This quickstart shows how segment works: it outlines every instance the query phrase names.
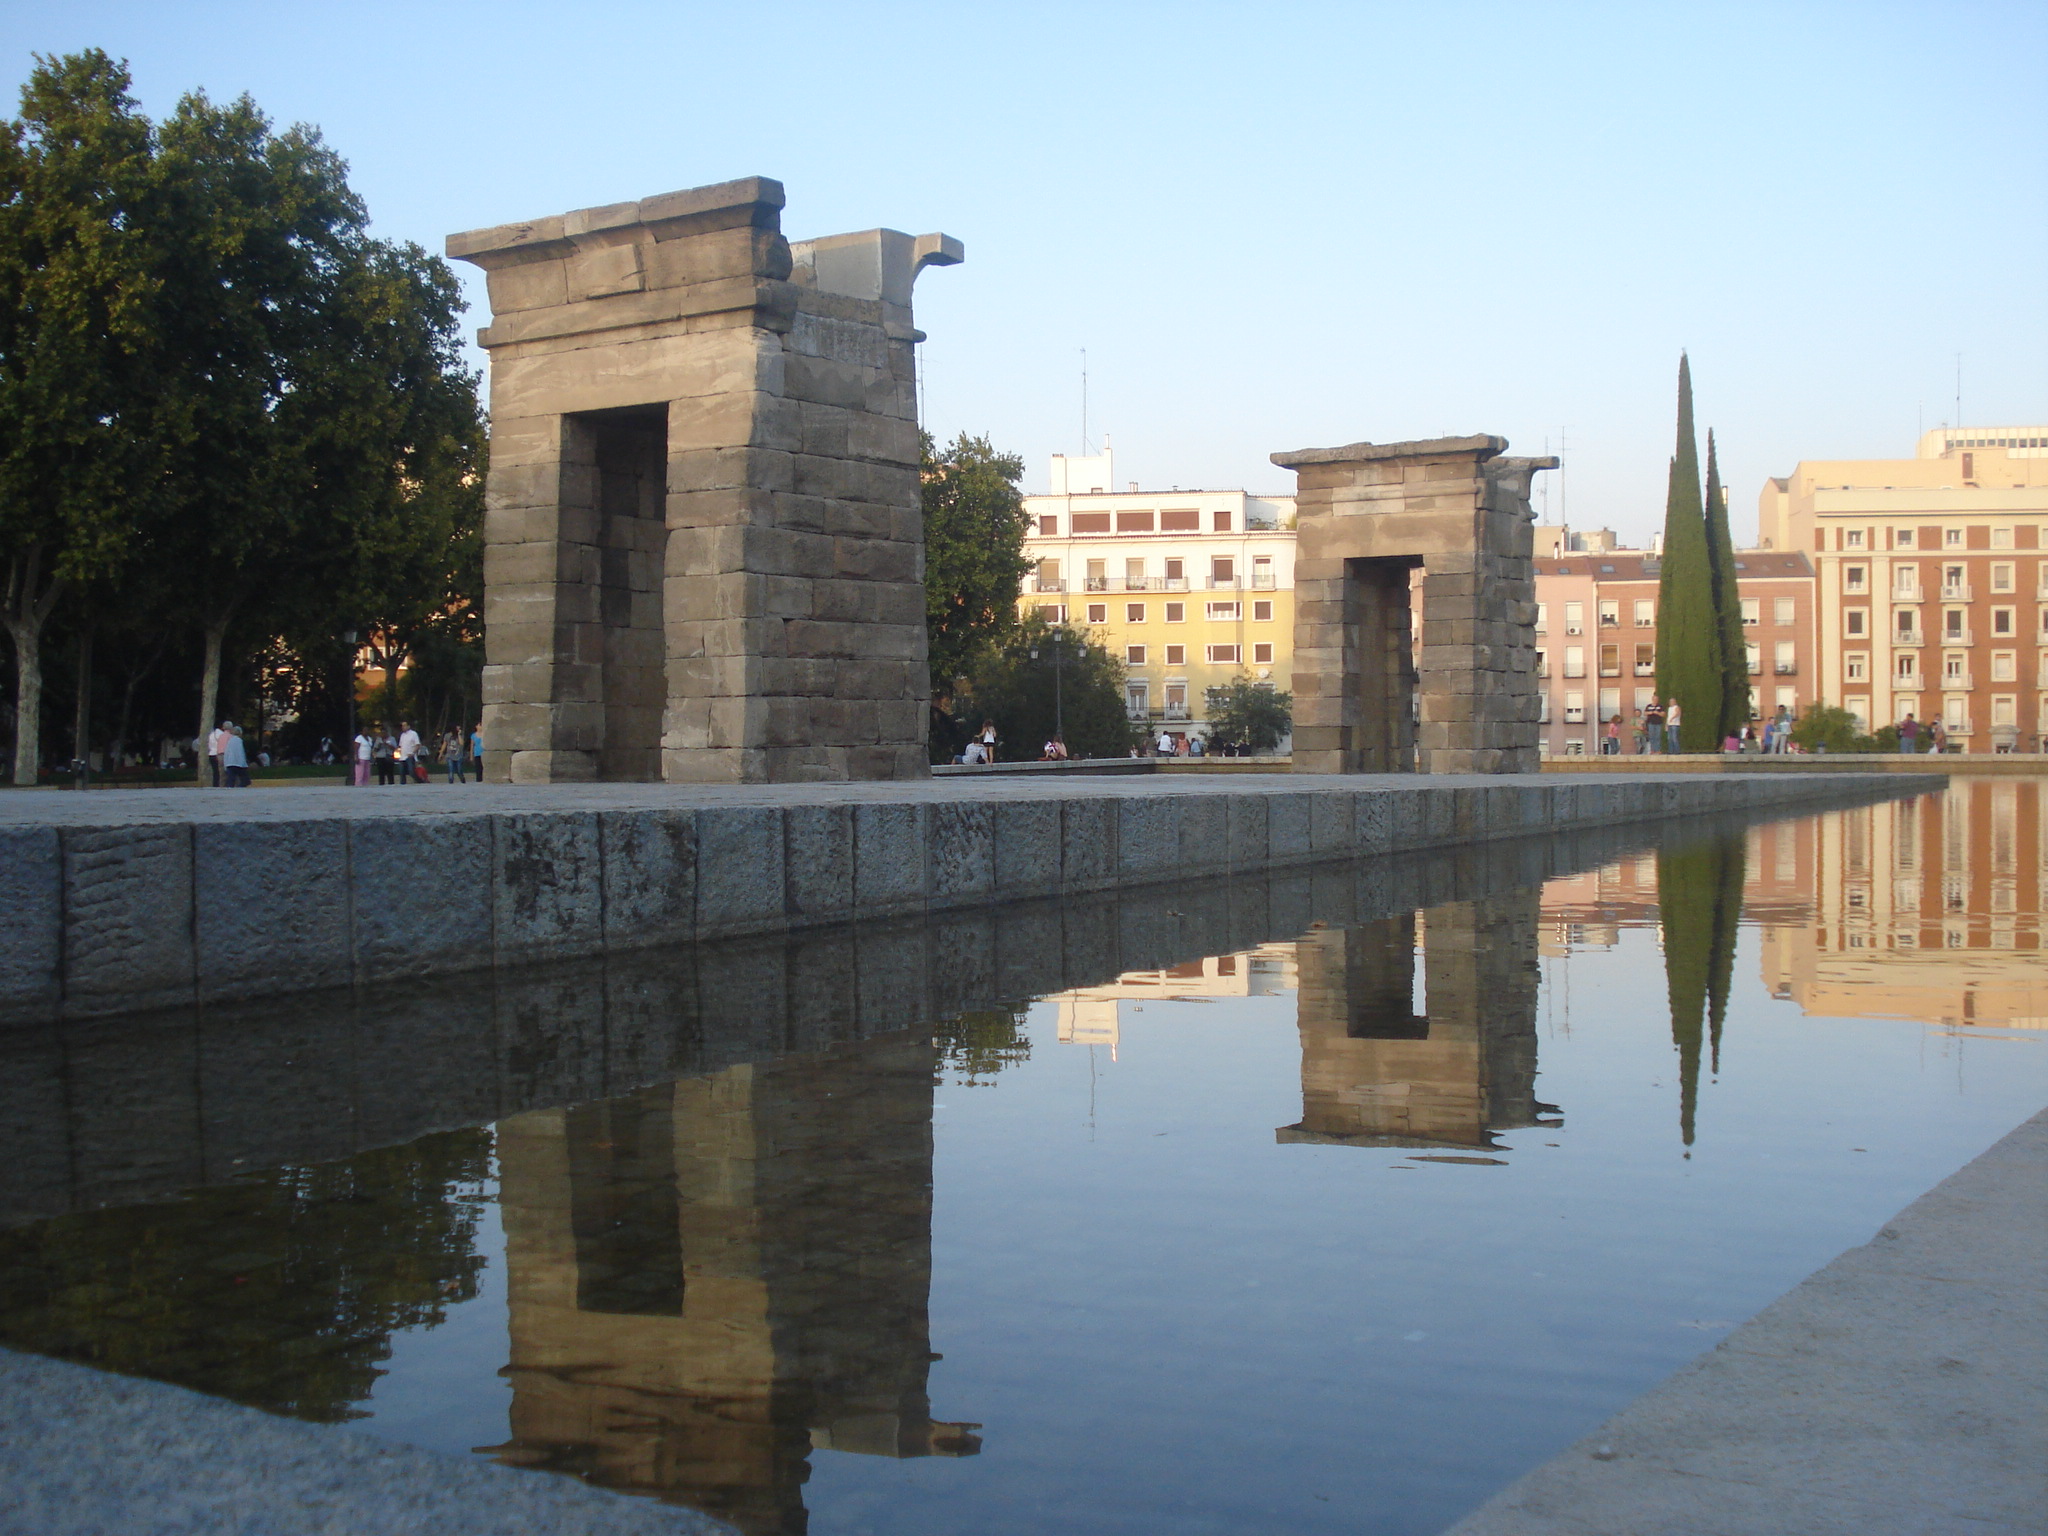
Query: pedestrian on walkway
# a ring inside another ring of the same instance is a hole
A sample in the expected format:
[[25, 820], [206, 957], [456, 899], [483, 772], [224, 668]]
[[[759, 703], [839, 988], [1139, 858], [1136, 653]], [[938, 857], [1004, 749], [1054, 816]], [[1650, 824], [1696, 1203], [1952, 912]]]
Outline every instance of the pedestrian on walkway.
[[211, 769], [212, 787], [224, 787], [224, 767], [226, 744], [228, 736], [228, 722], [224, 720], [207, 736], [206, 749]]
[[1938, 719], [1932, 723], [1930, 731], [1929, 753], [1945, 753], [1947, 744], [1947, 731], [1942, 721]]
[[1681, 752], [1681, 705], [1675, 697], [1667, 701], [1665, 715], [1668, 752], [1675, 754]]
[[982, 762], [993, 765], [997, 760], [997, 746], [998, 738], [995, 724], [992, 719], [985, 718], [978, 737], [982, 750]]
[[1646, 739], [1646, 750], [1652, 754], [1662, 754], [1665, 746], [1665, 713], [1661, 701], [1653, 699], [1644, 712], [1644, 720]]
[[373, 743], [373, 763], [378, 787], [389, 787], [394, 783], [393, 766], [396, 743], [387, 724], [376, 727]]
[[1601, 748], [1602, 755], [1620, 755], [1620, 736], [1622, 717], [1616, 712], [1608, 721], [1605, 727]]
[[224, 725], [225, 737], [223, 744], [222, 763], [226, 788], [251, 787], [246, 746], [239, 727], [227, 721]]
[[451, 730], [444, 733], [440, 750], [446, 771], [447, 781], [451, 784], [466, 782], [464, 748], [462, 738], [457, 732]]
[[1639, 706], [1632, 709], [1630, 727], [1631, 755], [1642, 755], [1645, 750], [1645, 728], [1643, 710]]
[[1900, 752], [1907, 754], [1916, 754], [1919, 750], [1918, 736], [1920, 728], [1913, 712], [1909, 710], [1900, 721], [1897, 728]]
[[473, 766], [476, 782], [482, 784], [484, 777], [484, 747], [480, 722], [470, 730], [468, 737], [469, 753]]
[[397, 745], [397, 767], [403, 784], [410, 785], [420, 771], [421, 741], [417, 732], [405, 721], [401, 721]]
[[357, 787], [367, 787], [369, 783], [373, 742], [366, 726], [355, 735], [352, 750], [352, 786]]

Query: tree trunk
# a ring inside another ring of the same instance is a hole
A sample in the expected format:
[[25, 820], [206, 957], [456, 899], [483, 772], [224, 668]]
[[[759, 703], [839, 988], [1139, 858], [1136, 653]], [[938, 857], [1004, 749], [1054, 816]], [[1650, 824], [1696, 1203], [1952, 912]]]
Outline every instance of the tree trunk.
[[125, 751], [132, 717], [133, 695], [142, 680], [148, 676], [162, 656], [167, 638], [160, 632], [155, 647], [142, 665], [129, 671], [124, 686], [116, 731], [110, 747], [109, 759], [110, 769], [120, 768]]
[[197, 739], [197, 764], [196, 781], [202, 788], [210, 784], [210, 765], [207, 750], [207, 738], [217, 722], [214, 717], [217, 708], [224, 637], [231, 616], [224, 613], [217, 618], [207, 620], [204, 626], [204, 655], [202, 673], [199, 725]]
[[41, 634], [63, 588], [62, 581], [53, 581], [46, 592], [36, 592], [41, 566], [42, 547], [36, 545], [8, 562], [4, 614], [0, 614], [15, 648], [17, 672], [17, 713], [13, 781], [17, 786], [34, 787], [40, 762], [40, 713], [42, 697]]
[[81, 629], [78, 644], [78, 669], [73, 736], [74, 759], [89, 764], [90, 711], [92, 694], [91, 679], [94, 626], [89, 622]]

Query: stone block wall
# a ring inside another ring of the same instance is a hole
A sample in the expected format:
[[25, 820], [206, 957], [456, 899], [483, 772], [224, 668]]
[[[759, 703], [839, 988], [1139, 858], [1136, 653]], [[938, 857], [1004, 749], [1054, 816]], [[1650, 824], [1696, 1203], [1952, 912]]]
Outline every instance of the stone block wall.
[[957, 241], [877, 229], [792, 246], [780, 233], [781, 185], [753, 178], [450, 237], [448, 253], [486, 270], [494, 320], [478, 337], [491, 356], [492, 455], [486, 529], [485, 775], [496, 781], [642, 780], [752, 782], [924, 776], [927, 703], [911, 286], [921, 267], [960, 260]]
[[[1506, 440], [1484, 435], [1379, 445], [1368, 443], [1274, 455], [1273, 462], [1298, 473], [1297, 520], [1294, 768], [1304, 772], [1536, 772], [1541, 702], [1535, 679], [1531, 477], [1556, 459], [1503, 457]], [[1420, 569], [1422, 644], [1414, 647], [1411, 572]]]

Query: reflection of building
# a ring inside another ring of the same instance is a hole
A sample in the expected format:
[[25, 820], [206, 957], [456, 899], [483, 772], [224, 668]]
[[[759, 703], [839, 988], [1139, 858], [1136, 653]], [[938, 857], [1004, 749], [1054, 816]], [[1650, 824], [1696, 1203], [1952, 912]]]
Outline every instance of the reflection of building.
[[1109, 984], [1075, 989], [1048, 997], [1057, 1009], [1057, 1039], [1064, 1044], [1101, 1044], [1116, 1048], [1120, 1038], [1120, 1005], [1125, 1002], [1275, 995], [1294, 988], [1295, 945], [1276, 944], [1241, 953], [1199, 959], [1162, 970], [1125, 972]]
[[724, 1518], [759, 1536], [803, 1531], [802, 1487], [813, 1448], [898, 1457], [974, 1453], [973, 1425], [933, 1423], [927, 1397], [934, 1047], [898, 1039], [741, 1067], [583, 1106], [524, 1114], [501, 1123], [499, 1144], [510, 1297], [512, 1440], [499, 1452], [507, 1461], [576, 1473], [603, 1485], [673, 1498]]
[[1809, 1013], [1833, 1016], [1887, 1014], [1942, 1024], [2048, 1028], [2048, 967], [2042, 955], [2042, 919], [2048, 850], [2041, 779], [1956, 780], [1945, 794], [1824, 814], [1812, 821], [1820, 876], [1809, 920], [1766, 930], [1763, 957], [1766, 981]]
[[1024, 549], [1033, 566], [1020, 601], [1021, 609], [1084, 628], [1126, 665], [1129, 715], [1177, 734], [1205, 734], [1207, 691], [1247, 675], [1283, 691], [1290, 688], [1293, 627], [1293, 496], [1253, 496], [1242, 491], [1122, 490], [1116, 485], [1110, 452], [1096, 457], [1052, 459], [1051, 494], [1024, 498], [1033, 523]]
[[1892, 723], [1911, 711], [1921, 722], [1942, 719], [1951, 738], [1973, 751], [2037, 749], [2048, 686], [2048, 562], [2042, 558], [2041, 528], [2048, 515], [2048, 425], [2004, 428], [1944, 428], [1922, 434], [1914, 458], [1870, 461], [1801, 461], [1790, 475], [1767, 481], [1759, 501], [1760, 534], [1778, 550], [1810, 552], [1819, 570], [1820, 695], [1872, 724]]
[[[1538, 892], [1528, 890], [1310, 934], [1297, 943], [1303, 1098], [1302, 1121], [1275, 1133], [1280, 1142], [1394, 1146], [1491, 1146], [1491, 1132], [1530, 1125], [1550, 1107], [1535, 1102]], [[1423, 1000], [1418, 1012], [1415, 993], [1418, 918], [1422, 944]]]

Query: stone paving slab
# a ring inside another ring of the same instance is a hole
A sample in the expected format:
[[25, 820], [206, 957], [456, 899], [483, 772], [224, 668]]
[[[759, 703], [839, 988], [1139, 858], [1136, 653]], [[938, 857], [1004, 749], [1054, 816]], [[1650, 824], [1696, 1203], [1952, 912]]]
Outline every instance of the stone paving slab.
[[439, 1536], [465, 1532], [515, 1536], [734, 1536], [733, 1528], [691, 1510], [594, 1488], [566, 1476], [543, 1475], [389, 1442], [354, 1430], [286, 1419], [158, 1382], [114, 1375], [72, 1364], [0, 1349], [0, 1530], [40, 1536]]
[[1542, 776], [1276, 774], [1068, 779], [1003, 778], [758, 786], [616, 784], [315, 789], [287, 795], [223, 791], [19, 791], [0, 797], [0, 881], [12, 920], [0, 928], [0, 1024], [35, 1023], [785, 930], [961, 909], [1675, 817], [1807, 807], [1925, 791], [1939, 780], [1862, 776], [1668, 775], [1564, 780]]
[[1848, 1251], [1740, 1328], [1706, 1355], [1450, 1529], [1446, 1536], [1946, 1536], [2015, 1536], [2048, 1532], [2048, 1111], [2042, 1112], [1894, 1218], [1869, 1244]]

